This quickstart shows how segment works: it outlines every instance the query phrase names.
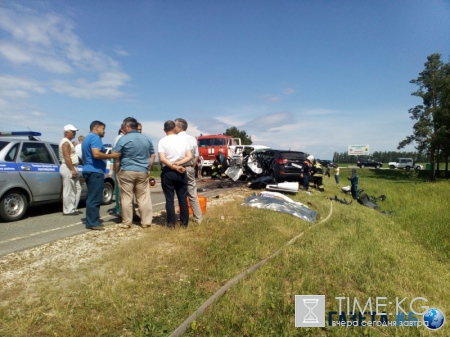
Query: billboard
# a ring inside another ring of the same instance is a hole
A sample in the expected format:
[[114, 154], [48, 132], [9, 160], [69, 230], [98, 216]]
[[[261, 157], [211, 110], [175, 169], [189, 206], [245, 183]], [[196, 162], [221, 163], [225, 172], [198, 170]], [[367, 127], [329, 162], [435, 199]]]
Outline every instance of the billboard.
[[369, 145], [349, 145], [348, 148], [348, 155], [369, 155]]

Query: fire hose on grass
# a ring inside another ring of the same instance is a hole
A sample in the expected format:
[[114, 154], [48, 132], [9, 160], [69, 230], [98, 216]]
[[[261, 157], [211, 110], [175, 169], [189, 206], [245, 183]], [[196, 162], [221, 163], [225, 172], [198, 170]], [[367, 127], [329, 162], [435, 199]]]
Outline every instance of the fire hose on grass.
[[[301, 232], [289, 241], [270, 256], [260, 261], [232, 279], [223, 286], [207, 300], [172, 333], [169, 337], [177, 337], [183, 335], [195, 319], [203, 314], [210, 305], [211, 305], [219, 298], [224, 294], [235, 284], [245, 276], [252, 273], [268, 262], [270, 260], [279, 255], [283, 249], [292, 244], [298, 239], [303, 236], [304, 232]], [[318, 225], [322, 224], [328, 220], [331, 216], [333, 210], [331, 201], [330, 206], [330, 211], [327, 217], [319, 222]]]

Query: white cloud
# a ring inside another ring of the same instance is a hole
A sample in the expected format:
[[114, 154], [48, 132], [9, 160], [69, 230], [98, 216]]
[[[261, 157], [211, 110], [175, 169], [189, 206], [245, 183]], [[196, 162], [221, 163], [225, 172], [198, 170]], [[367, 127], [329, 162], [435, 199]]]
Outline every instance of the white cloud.
[[39, 111], [33, 111], [30, 113], [34, 116], [39, 117], [47, 116], [47, 114]]
[[242, 119], [242, 115], [241, 117], [223, 116], [219, 116], [215, 118], [215, 119], [225, 124], [238, 127], [244, 124], [245, 124], [245, 120]]
[[0, 43], [0, 54], [9, 61], [13, 63], [20, 64], [20, 63], [31, 62], [33, 58], [31, 54], [17, 46], [10, 43]]
[[83, 78], [70, 82], [57, 80], [53, 82], [51, 89], [57, 93], [66, 94], [73, 97], [90, 99], [97, 98], [118, 98], [124, 96], [124, 93], [117, 88], [123, 83], [129, 79], [128, 75], [124, 73], [106, 73], [99, 75], [102, 77], [97, 81], [90, 82]]
[[37, 81], [30, 79], [19, 77], [7, 75], [0, 75], [0, 88], [1, 96], [4, 96], [8, 91], [12, 92], [17, 90], [22, 91], [42, 93], [46, 93], [46, 90], [43, 85], [42, 85]]
[[274, 128], [280, 127], [283, 125], [288, 125], [292, 124], [295, 120], [294, 116], [290, 113], [286, 112], [274, 112], [276, 113], [271, 113], [260, 116], [253, 120], [247, 122], [243, 125], [244, 129], [247, 128], [252, 128], [258, 130], [262, 130], [260, 131], [267, 130]]
[[122, 56], [128, 56], [130, 55], [129, 52], [128, 52], [121, 47], [120, 46], [116, 46], [114, 49], [114, 51], [117, 55]]
[[279, 101], [280, 100], [280, 96], [276, 95], [265, 94], [264, 96], [263, 94], [263, 98], [266, 100], [274, 103]]
[[282, 91], [284, 95], [290, 95], [296, 92], [295, 91], [293, 88], [286, 88]]
[[328, 115], [337, 114], [341, 112], [337, 110], [328, 109], [316, 108], [314, 109], [300, 109], [299, 114], [303, 115], [304, 116], [311, 116]]
[[[80, 38], [74, 32], [74, 25], [70, 19], [54, 13], [40, 13], [20, 5], [10, 5], [11, 9], [0, 8], [0, 29], [10, 34], [10, 38], [0, 41], [0, 57], [11, 63], [25, 65], [32, 67], [36, 82], [46, 83], [56, 92], [74, 97], [91, 99], [96, 98], [115, 98], [124, 97], [125, 93], [120, 89], [130, 80], [130, 76], [121, 70], [119, 63], [100, 51], [95, 51], [84, 45]], [[45, 75], [45, 80], [38, 80], [38, 75], [40, 79]], [[34, 69], [41, 69], [41, 74]], [[63, 79], [58, 74], [65, 75]], [[126, 52], [122, 49], [122, 55]]]

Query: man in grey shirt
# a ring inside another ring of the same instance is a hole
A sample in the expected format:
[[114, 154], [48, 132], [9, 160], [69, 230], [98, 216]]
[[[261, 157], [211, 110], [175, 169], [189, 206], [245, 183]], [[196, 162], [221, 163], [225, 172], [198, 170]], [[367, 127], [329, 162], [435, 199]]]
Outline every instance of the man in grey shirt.
[[135, 118], [129, 117], [123, 121], [122, 129], [125, 135], [119, 139], [115, 147], [115, 151], [121, 154], [120, 160], [114, 161], [114, 169], [119, 182], [121, 205], [122, 222], [118, 227], [125, 228], [130, 228], [132, 223], [133, 213], [133, 197], [135, 193], [141, 220], [141, 225], [143, 229], [151, 226], [153, 215], [151, 198], [149, 184], [149, 174], [155, 158], [155, 154], [152, 142], [148, 138], [137, 131], [138, 123]]
[[194, 159], [183, 166], [187, 169], [186, 170], [188, 181], [188, 196], [191, 207], [193, 212], [194, 218], [194, 222], [201, 223], [202, 219], [202, 214], [197, 194], [197, 188], [195, 178], [195, 169], [194, 165], [198, 160], [199, 155], [198, 148], [198, 144], [196, 139], [186, 133], [188, 126], [187, 121], [181, 118], [177, 118], [175, 121], [175, 131], [178, 137], [182, 137], [186, 140], [193, 155]]

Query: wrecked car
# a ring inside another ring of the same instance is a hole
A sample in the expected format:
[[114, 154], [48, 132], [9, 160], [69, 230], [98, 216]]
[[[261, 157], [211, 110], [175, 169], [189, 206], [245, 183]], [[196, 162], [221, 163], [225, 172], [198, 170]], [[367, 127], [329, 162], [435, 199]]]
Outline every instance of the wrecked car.
[[247, 156], [243, 157], [241, 162], [231, 160], [229, 169], [226, 173], [232, 180], [243, 179], [247, 179], [251, 180], [263, 176], [271, 176], [276, 182], [295, 181], [299, 181], [300, 178], [301, 168], [294, 166], [293, 164], [301, 165], [306, 159], [306, 153], [298, 151], [282, 150], [267, 149], [259, 149], [252, 152]]

